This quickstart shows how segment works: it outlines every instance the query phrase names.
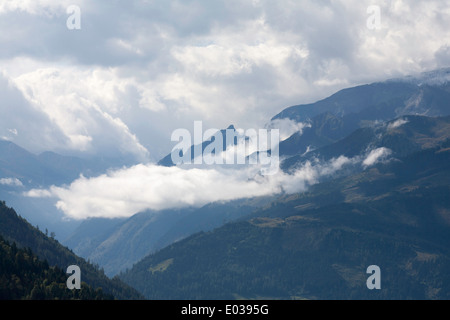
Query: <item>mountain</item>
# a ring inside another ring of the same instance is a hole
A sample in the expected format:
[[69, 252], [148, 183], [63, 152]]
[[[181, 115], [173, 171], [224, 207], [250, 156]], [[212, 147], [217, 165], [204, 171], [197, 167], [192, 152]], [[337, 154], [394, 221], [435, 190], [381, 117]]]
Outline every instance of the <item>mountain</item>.
[[407, 115], [420, 115], [432, 117], [450, 115], [450, 82], [448, 76], [450, 69], [443, 69], [429, 73], [425, 73], [418, 76], [395, 79], [344, 89], [324, 99], [314, 103], [292, 106], [285, 109], [271, 119], [273, 120], [287, 118], [295, 121], [310, 124], [300, 132], [296, 133], [286, 140], [280, 143], [280, 156], [287, 156], [300, 155], [310, 150], [313, 150], [338, 141], [357, 129], [373, 125], [379, 122], [387, 121]]
[[[377, 123], [391, 120], [407, 115], [420, 115], [432, 117], [450, 115], [450, 84], [450, 68], [424, 73], [419, 75], [390, 80], [343, 89], [327, 98], [318, 101], [314, 103], [292, 106], [285, 109], [273, 117], [272, 121], [279, 119], [288, 119], [307, 124], [300, 132], [296, 132], [287, 139], [281, 142], [279, 148], [280, 156], [284, 158], [296, 155], [302, 155], [310, 150], [314, 150], [336, 142], [342, 139], [359, 128], [370, 127]], [[170, 154], [159, 161], [159, 165], [174, 166]], [[203, 151], [212, 141], [204, 141], [201, 147]], [[195, 146], [190, 146], [191, 161], [193, 157]], [[222, 136], [225, 136], [226, 130], [221, 130]], [[235, 130], [234, 125], [227, 128]], [[224, 141], [224, 150], [226, 145]]]
[[0, 194], [1, 198], [17, 209], [33, 224], [55, 231], [59, 239], [66, 237], [72, 230], [76, 226], [76, 222], [71, 223], [63, 220], [61, 213], [57, 211], [52, 201], [48, 199], [37, 199], [25, 197], [23, 194], [27, 189], [69, 183], [78, 177], [80, 173], [87, 172], [88, 165], [86, 161], [73, 157], [65, 157], [49, 152], [38, 155], [32, 153], [9, 141], [0, 140]]
[[[306, 124], [303, 129], [280, 143], [281, 168], [288, 174], [308, 161], [320, 164], [343, 156], [360, 160], [352, 167], [320, 180], [305, 193], [209, 204], [201, 208], [141, 212], [127, 219], [90, 219], [64, 230], [64, 243], [80, 255], [102, 266], [108, 276], [113, 276], [122, 270], [121, 279], [138, 288], [149, 298], [245, 298], [262, 297], [279, 298], [412, 297], [443, 298], [448, 284], [443, 271], [448, 265], [447, 253], [440, 244], [446, 244], [446, 219], [448, 204], [444, 195], [448, 194], [447, 147], [450, 100], [449, 69], [407, 78], [396, 79], [345, 89], [315, 103], [287, 108], [271, 119], [289, 119]], [[94, 163], [50, 153], [34, 155], [9, 142], [0, 143], [0, 193], [29, 217], [43, 217], [46, 226], [57, 216], [51, 199], [24, 199], [23, 193], [28, 187], [72, 182], [81, 173], [90, 176], [103, 172], [105, 162]], [[384, 280], [393, 285], [387, 291], [367, 293], [365, 270], [372, 257], [382, 267]], [[188, 144], [192, 161], [195, 150], [204, 150], [214, 141], [210, 140], [198, 145]], [[386, 161], [369, 161], [372, 152], [379, 150], [387, 153]], [[170, 153], [157, 164], [166, 166], [174, 166]], [[225, 140], [227, 130], [234, 134], [238, 131], [232, 126], [220, 132]], [[235, 139], [223, 143], [224, 151], [228, 143], [237, 144]], [[411, 284], [417, 273], [420, 284]], [[400, 267], [389, 266], [392, 260]], [[330, 291], [324, 294], [329, 283]], [[411, 292], [404, 292], [409, 285]]]
[[[100, 290], [107, 295], [111, 295], [118, 299], [141, 299], [142, 297], [136, 290], [126, 285], [117, 278], [109, 279], [99, 267], [94, 266], [76, 255], [66, 247], [62, 246], [59, 242], [50, 235], [45, 234], [30, 224], [23, 218], [19, 216], [13, 209], [6, 206], [5, 201], [0, 202], [0, 236], [5, 240], [24, 250], [29, 250], [42, 261], [46, 261], [46, 263], [56, 271], [55, 267], [61, 270], [66, 270], [68, 266], [73, 265], [79, 266], [81, 270], [81, 280], [94, 289], [103, 288]], [[41, 264], [44, 270], [40, 270], [45, 273], [48, 268]]]
[[[437, 145], [387, 163], [380, 163], [359, 173], [339, 178], [313, 186], [309, 192], [282, 196], [254, 213], [249, 220], [229, 223], [212, 231], [198, 233], [171, 245], [143, 259], [127, 272], [120, 275], [121, 279], [140, 290], [148, 299], [246, 299], [261, 298], [278, 299], [450, 299], [450, 250], [450, 202], [448, 196], [450, 192], [450, 139]], [[380, 266], [381, 273], [381, 290], [369, 290], [366, 285], [367, 268], [372, 265]]]
[[84, 221], [64, 243], [69, 247], [73, 248], [74, 252], [102, 266], [108, 276], [113, 276], [131, 266], [147, 255], [183, 238], [200, 231], [208, 231], [220, 226], [227, 222], [239, 219], [248, 214], [271, 199], [270, 197], [247, 200], [238, 200], [225, 203], [212, 203], [199, 208], [189, 208], [166, 210], [160, 212], [148, 211], [139, 213], [127, 219], [91, 219]]
[[[220, 151], [224, 151], [231, 145], [237, 145], [237, 138], [234, 137], [238, 137], [239, 135], [234, 125], [230, 125], [227, 129], [222, 129], [215, 134], [219, 134], [222, 138], [222, 149]], [[190, 163], [194, 163], [195, 153], [195, 149], [201, 150], [202, 154], [207, 146], [214, 142], [215, 137], [214, 136], [207, 140], [203, 141], [202, 143], [197, 145], [193, 144], [188, 149], [187, 153], [190, 159]], [[177, 165], [172, 162], [172, 153], [174, 152], [178, 152], [181, 158], [183, 155], [183, 151], [178, 148], [171, 153], [162, 158], [157, 164], [163, 166], [171, 167]], [[233, 138], [233, 141], [227, 141], [227, 135]], [[203, 140], [203, 136], [199, 138]], [[219, 152], [219, 149], [214, 151]]]
[[[450, 96], [450, 80], [440, 82], [432, 81], [420, 81], [421, 77], [416, 78], [412, 82], [410, 77], [395, 79], [358, 86], [341, 90], [327, 98], [313, 103], [293, 106], [286, 109], [272, 118], [277, 119], [287, 118], [301, 122], [323, 113], [327, 112], [340, 117], [349, 117], [353, 115], [363, 118], [372, 118], [377, 117], [381, 120], [398, 117], [405, 115], [417, 115], [436, 116], [444, 114], [449, 111], [447, 102]], [[444, 69], [439, 71], [435, 71], [437, 77], [440, 73], [444, 75], [448, 73], [450, 69]], [[425, 73], [422, 77], [426, 77]]]
[[53, 185], [59, 185], [69, 184], [80, 176], [91, 177], [104, 173], [107, 169], [121, 166], [128, 162], [124, 159], [116, 159], [98, 158], [86, 159], [69, 156], [65, 156], [52, 152], [45, 152], [35, 155], [10, 141], [0, 140], [0, 198], [6, 201], [17, 210], [31, 223], [56, 232], [57, 238], [62, 241], [68, 237], [79, 225], [78, 221], [66, 219], [62, 213], [56, 209], [54, 199], [44, 198], [33, 198], [25, 196], [23, 193], [33, 188], [47, 188]]
[[314, 159], [327, 160], [341, 156], [352, 157], [363, 156], [372, 150], [379, 148], [388, 148], [394, 157], [402, 157], [415, 152], [428, 148], [434, 147], [450, 138], [450, 116], [444, 117], [436, 117], [412, 116], [405, 116], [383, 123], [375, 124], [369, 127], [359, 128], [344, 138], [336, 142], [306, 153], [301, 155], [295, 155], [284, 160], [281, 165], [282, 169], [288, 171], [294, 169], [302, 164], [306, 161], [310, 161]]
[[[281, 166], [287, 173], [308, 161], [327, 161], [341, 157], [367, 159], [371, 152], [378, 149], [389, 150], [389, 159], [376, 164], [362, 165], [311, 187], [308, 192], [281, 196], [276, 200], [250, 212], [247, 217], [207, 232], [201, 232], [167, 246], [143, 259], [126, 272], [120, 273], [120, 278], [137, 288], [151, 299], [238, 299], [242, 298], [311, 299], [449, 299], [450, 279], [446, 270], [450, 266], [449, 235], [450, 148], [450, 90], [448, 70], [413, 78], [396, 79], [343, 90], [330, 97], [313, 104], [289, 107], [271, 120], [286, 118], [308, 124], [300, 131], [280, 143]], [[366, 288], [367, 267], [374, 264], [380, 265], [383, 276], [383, 290], [370, 290]]]
[[[327, 161], [343, 155], [349, 157], [366, 157], [371, 150], [383, 147], [389, 149], [392, 157], [401, 157], [432, 145], [419, 139], [421, 135], [425, 135], [446, 125], [449, 120], [417, 116], [413, 114], [427, 114], [442, 116], [450, 114], [450, 87], [446, 81], [431, 80], [441, 75], [445, 71], [439, 71], [433, 76], [427, 76], [427, 81], [404, 79], [396, 79], [345, 89], [327, 98], [312, 104], [288, 107], [271, 120], [287, 118], [308, 123], [303, 129], [280, 143], [280, 155], [282, 159], [282, 169], [289, 172], [309, 160]], [[75, 250], [75, 252], [96, 262], [104, 267], [108, 275], [113, 275], [130, 267], [146, 255], [199, 231], [207, 231], [220, 226], [223, 222], [222, 212], [236, 212], [228, 221], [244, 217], [259, 207], [255, 206], [241, 211], [233, 208], [233, 204], [212, 204], [200, 209], [167, 210], [160, 214], [153, 212], [143, 212], [125, 221], [121, 220], [116, 223], [105, 221], [105, 225], [115, 224], [103, 231], [101, 220], [84, 221], [64, 243]], [[201, 146], [190, 145], [190, 159], [193, 160], [195, 147], [203, 151], [213, 141], [203, 141]], [[159, 161], [159, 165], [174, 166], [170, 154]], [[429, 138], [441, 142], [447, 138], [445, 134], [436, 133], [437, 138], [431, 134]], [[235, 127], [231, 126], [219, 132], [225, 138], [227, 130], [236, 133]], [[365, 168], [360, 165], [349, 172], [361, 171]], [[204, 223], [214, 218], [214, 223]], [[224, 139], [223, 145], [225, 150], [227, 144]]]
[[65, 272], [57, 267], [50, 267], [46, 261], [39, 260], [30, 249], [21, 249], [16, 247], [15, 243], [11, 244], [0, 236], [0, 264], [2, 267], [0, 270], [0, 300], [110, 300], [114, 298], [112, 295], [105, 295], [100, 287], [96, 291], [82, 281], [80, 290], [71, 290], [67, 288], [65, 284], [68, 276]]
[[110, 161], [97, 159], [93, 160], [67, 156], [63, 156], [53, 152], [44, 152], [40, 154], [34, 154], [24, 149], [10, 141], [0, 140], [0, 177], [5, 178], [15, 178], [21, 181], [22, 184], [28, 187], [44, 187], [52, 185], [59, 185], [71, 182], [76, 179], [82, 174], [87, 177], [96, 175], [113, 166]]

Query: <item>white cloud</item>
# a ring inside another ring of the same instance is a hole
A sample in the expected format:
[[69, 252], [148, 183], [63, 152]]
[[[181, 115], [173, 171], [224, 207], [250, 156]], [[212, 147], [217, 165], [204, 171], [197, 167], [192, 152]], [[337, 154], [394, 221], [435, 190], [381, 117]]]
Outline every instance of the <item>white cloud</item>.
[[384, 147], [382, 147], [370, 151], [370, 152], [365, 159], [364, 159], [362, 164], [366, 167], [371, 166], [378, 162], [382, 161], [393, 152], [389, 149]]
[[397, 120], [391, 123], [389, 123], [387, 129], [390, 130], [397, 128], [409, 122], [407, 119], [397, 119]]
[[31, 151], [53, 150], [59, 146], [65, 146], [68, 142], [66, 137], [47, 115], [43, 113], [25, 98], [23, 94], [12, 81], [0, 73], [0, 95], [2, 98], [0, 102], [0, 135], [3, 140], [9, 140], [14, 142]]
[[291, 119], [287, 118], [282, 118], [284, 119], [275, 119], [270, 121], [266, 126], [269, 129], [279, 129], [280, 135], [280, 141], [284, 141], [298, 131], [301, 135], [302, 133], [304, 128], [312, 127], [310, 123], [307, 123], [297, 122]]
[[264, 176], [260, 175], [258, 166], [249, 166], [245, 168], [230, 168], [226, 169], [218, 167], [185, 169], [178, 167], [163, 167], [150, 164], [146, 165], [139, 165], [110, 172], [101, 176], [90, 178], [81, 177], [66, 187], [52, 186], [49, 190], [33, 189], [23, 194], [29, 197], [53, 197], [58, 199], [56, 205], [68, 217], [76, 219], [84, 219], [90, 217], [105, 217], [109, 218], [128, 217], [138, 212], [148, 209], [156, 210], [192, 206], [201, 206], [212, 202], [279, 194], [283, 192], [291, 193], [304, 191], [311, 185], [319, 182], [322, 177], [333, 175], [347, 165], [359, 161], [342, 156], [324, 163], [317, 163], [307, 162], [290, 175], [279, 170], [277, 174]]
[[278, 181], [285, 192], [289, 194], [306, 191], [309, 186], [318, 183], [321, 178], [331, 176], [343, 168], [344, 166], [353, 164], [359, 161], [357, 157], [353, 158], [349, 158], [341, 155], [340, 157], [332, 159], [324, 163], [316, 163], [308, 161], [298, 168], [290, 175], [282, 174], [274, 178], [282, 177]]
[[[135, 95], [137, 89], [132, 79], [119, 79], [114, 70], [95, 69], [90, 70], [68, 67], [52, 68], [48, 67], [36, 70], [32, 72], [23, 74], [14, 79], [14, 83], [21, 89], [29, 103], [37, 110], [45, 114], [67, 139], [66, 149], [90, 153], [120, 155], [120, 153], [135, 155], [139, 160], [144, 161], [148, 156], [148, 152], [118, 115], [124, 107], [130, 104], [139, 104], [139, 97]], [[52, 146], [58, 148], [63, 146]]]
[[51, 0], [0, 0], [0, 14], [3, 14], [11, 12], [18, 11], [24, 12], [35, 15], [45, 15], [50, 16], [57, 13], [65, 12], [65, 9], [74, 1], [68, 0], [61, 0], [57, 1]]
[[24, 195], [31, 198], [50, 198], [52, 197], [52, 193], [48, 190], [40, 189], [33, 189], [26, 192], [24, 192]]
[[15, 178], [0, 178], [0, 185], [3, 185], [17, 187], [22, 187], [23, 185], [21, 181], [19, 179]]
[[[276, 192], [271, 184], [262, 184], [255, 181], [246, 181], [247, 177], [245, 171], [237, 171], [232, 174], [214, 169], [193, 169], [185, 170], [175, 167], [170, 168], [151, 165], [138, 165], [133, 167], [112, 172], [95, 178], [89, 179], [82, 177], [71, 184], [68, 188], [54, 187], [47, 191], [58, 198], [57, 207], [70, 217], [80, 219], [91, 217], [120, 217], [129, 216], [146, 209], [162, 210], [161, 209], [189, 206], [196, 206], [219, 200], [229, 200], [241, 197], [253, 197]], [[32, 195], [41, 192], [46, 195], [46, 191], [32, 191]]]

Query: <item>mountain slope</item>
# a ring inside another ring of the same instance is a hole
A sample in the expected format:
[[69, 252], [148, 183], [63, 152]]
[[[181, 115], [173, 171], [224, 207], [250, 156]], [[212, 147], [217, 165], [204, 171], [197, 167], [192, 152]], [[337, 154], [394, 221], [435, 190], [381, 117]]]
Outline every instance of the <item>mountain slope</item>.
[[95, 288], [101, 287], [106, 294], [111, 294], [118, 299], [138, 299], [142, 296], [135, 290], [126, 285], [116, 278], [110, 279], [100, 270], [76, 255], [71, 251], [62, 245], [56, 240], [44, 234], [40, 231], [32, 226], [24, 219], [18, 216], [12, 208], [8, 208], [4, 202], [0, 202], [0, 236], [10, 242], [15, 242], [19, 248], [29, 248], [42, 260], [46, 260], [50, 266], [57, 266], [64, 271], [70, 265], [77, 265], [81, 268], [82, 281]]
[[0, 236], [0, 300], [86, 300], [96, 300], [113, 299], [113, 296], [104, 294], [101, 288], [95, 290], [82, 281], [80, 290], [71, 290], [67, 288], [66, 283], [68, 275], [62, 270], [57, 267], [50, 267], [46, 261], [41, 261], [34, 255], [30, 249], [20, 249], [13, 243], [12, 245]]
[[309, 150], [317, 149], [338, 141], [359, 128], [370, 126], [381, 121], [387, 121], [407, 115], [420, 115], [433, 117], [450, 115], [450, 82], [447, 75], [450, 69], [445, 69], [430, 73], [426, 73], [415, 78], [409, 77], [364, 85], [342, 90], [324, 99], [314, 103], [294, 106], [285, 109], [271, 119], [273, 120], [287, 118], [299, 122], [309, 123], [300, 133], [296, 133], [286, 140], [280, 143], [280, 156], [287, 156], [300, 155]]
[[369, 127], [361, 128], [356, 130], [344, 138], [336, 142], [306, 153], [301, 155], [295, 155], [284, 160], [281, 165], [282, 169], [288, 171], [300, 165], [306, 161], [314, 159], [327, 160], [341, 156], [352, 157], [366, 155], [368, 152], [377, 148], [388, 148], [392, 153], [392, 157], [403, 157], [409, 154], [428, 148], [434, 147], [450, 138], [450, 116], [444, 117], [404, 116], [397, 119]]
[[[238, 135], [237, 131], [233, 125], [231, 125], [226, 129], [222, 129], [215, 134], [222, 136], [222, 150], [215, 150], [215, 152], [219, 152], [224, 151], [231, 145], [237, 144], [237, 141], [234, 135]], [[187, 154], [190, 158], [190, 162], [194, 164], [194, 159], [196, 155], [195, 151], [197, 147], [203, 153], [206, 147], [214, 141], [215, 137], [213, 136], [208, 140], [204, 141], [200, 144], [196, 145], [192, 144], [188, 150]], [[170, 167], [175, 165], [172, 160], [172, 153], [170, 153], [161, 159], [158, 163], [158, 165]], [[171, 152], [177, 152], [183, 157], [183, 151], [177, 149]], [[227, 133], [229, 137], [233, 138], [233, 141], [227, 141]], [[203, 140], [203, 136], [199, 138]]]
[[361, 118], [367, 117], [368, 118], [380, 117], [380, 120], [385, 120], [406, 115], [417, 115], [437, 116], [449, 113], [449, 108], [448, 103], [450, 95], [448, 82], [435, 84], [431, 83], [420, 84], [409, 81], [405, 79], [396, 79], [348, 88], [340, 91], [327, 98], [311, 104], [298, 105], [287, 108], [272, 118], [277, 119], [287, 118], [301, 122], [318, 115], [327, 112], [342, 117], [347, 116], [352, 114], [357, 115]]
[[64, 243], [78, 254], [102, 266], [108, 276], [113, 276], [129, 267], [147, 255], [156, 251], [174, 242], [200, 231], [209, 231], [224, 224], [224, 222], [238, 219], [248, 214], [271, 199], [271, 197], [251, 200], [238, 200], [225, 203], [212, 203], [199, 208], [190, 208], [167, 210], [156, 212], [149, 211], [139, 213], [127, 219], [116, 220], [94, 219], [83, 222], [73, 234]]
[[[251, 220], [228, 224], [209, 233], [199, 233], [147, 257], [121, 276], [124, 281], [135, 286], [149, 298], [158, 299], [219, 299], [264, 297], [287, 299], [297, 298], [322, 299], [450, 299], [450, 250], [450, 201], [447, 196], [450, 192], [450, 142], [446, 141], [439, 146], [415, 153], [396, 162], [381, 164], [357, 174], [314, 186], [307, 194], [285, 195], [254, 214]], [[369, 290], [366, 286], [366, 267], [377, 264], [381, 269], [381, 290]]]
[[[346, 89], [313, 104], [296, 106], [284, 110], [272, 119], [289, 118], [296, 121], [308, 122], [309, 125], [280, 143], [280, 155], [283, 160], [282, 169], [289, 172], [309, 160], [329, 160], [343, 155], [349, 157], [366, 157], [371, 150], [383, 147], [392, 151], [391, 157], [401, 157], [434, 145], [448, 138], [448, 118], [441, 120], [428, 117], [411, 116], [400, 116], [405, 114], [450, 115], [450, 87], [447, 82], [429, 81], [439, 76], [435, 75], [426, 81], [406, 79], [397, 79]], [[145, 255], [161, 248], [194, 232], [211, 230], [206, 227], [196, 227], [208, 214], [193, 220], [194, 226], [187, 224], [173, 227], [169, 230], [171, 224], [178, 225], [182, 215], [166, 212], [164, 218], [150, 223], [150, 216], [143, 222], [144, 212], [106, 233], [95, 233], [82, 238], [76, 234], [86, 234], [84, 230], [89, 229], [88, 222], [80, 227], [66, 243], [80, 254], [91, 259], [104, 266], [110, 275], [130, 266]], [[158, 163], [161, 165], [173, 166], [170, 153]], [[211, 227], [218, 227], [223, 219], [219, 217]], [[364, 166], [359, 165], [350, 172], [363, 170]], [[203, 151], [210, 142], [205, 140], [201, 147]], [[195, 146], [192, 145], [190, 149], [192, 159]], [[185, 221], [191, 221], [187, 212]], [[228, 129], [236, 130], [232, 125]], [[224, 129], [221, 136], [225, 137]], [[407, 122], [400, 124], [396, 121]]]

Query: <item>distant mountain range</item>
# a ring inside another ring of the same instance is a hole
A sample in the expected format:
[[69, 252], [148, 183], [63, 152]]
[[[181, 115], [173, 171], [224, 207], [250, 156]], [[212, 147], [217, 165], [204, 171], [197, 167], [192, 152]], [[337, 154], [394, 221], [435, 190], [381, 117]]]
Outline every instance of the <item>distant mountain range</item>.
[[[408, 79], [397, 79], [342, 90], [330, 97], [312, 104], [295, 106], [285, 109], [272, 119], [288, 118], [292, 120], [305, 122], [310, 124], [280, 143], [280, 155], [283, 160], [281, 166], [283, 170], [290, 172], [309, 160], [329, 160], [343, 155], [348, 157], [363, 156], [373, 149], [384, 147], [393, 152], [392, 157], [404, 156], [430, 146], [421, 136], [430, 134], [430, 140], [437, 135], [435, 143], [441, 142], [447, 138], [446, 133], [440, 135], [439, 131], [448, 124], [448, 118], [421, 117], [416, 114], [439, 116], [450, 115], [450, 85], [434, 80], [442, 73], [447, 75], [447, 70], [442, 70], [432, 76], [424, 75], [431, 84], [417, 83]], [[104, 266], [107, 274], [113, 275], [130, 267], [146, 255], [198, 231], [208, 231], [234, 219], [243, 218], [272, 199], [269, 197], [260, 199], [248, 207], [242, 207], [229, 203], [208, 205], [200, 209], [167, 210], [159, 214], [154, 212], [144, 212], [125, 220], [94, 219], [83, 222], [64, 243], [80, 254]], [[174, 166], [170, 153], [160, 161], [159, 165]], [[210, 142], [206, 141], [202, 145], [202, 151]], [[362, 166], [351, 170], [364, 170]], [[226, 129], [236, 130], [233, 125]], [[195, 147], [191, 145], [191, 156]]]
[[[305, 192], [209, 204], [200, 208], [142, 212], [126, 219], [91, 219], [72, 224], [65, 229], [59, 224], [54, 226], [63, 230], [62, 242], [77, 254], [101, 266], [109, 277], [120, 273], [120, 279], [152, 299], [227, 299], [231, 298], [332, 299], [396, 299], [448, 299], [450, 290], [448, 235], [450, 204], [447, 199], [450, 189], [450, 69], [442, 69], [420, 75], [348, 88], [315, 103], [293, 106], [279, 112], [272, 120], [288, 119], [305, 124], [302, 129], [280, 143], [281, 168], [285, 174], [292, 174], [307, 164], [321, 165], [345, 158], [347, 164], [332, 174], [324, 175]], [[86, 160], [49, 153], [34, 155], [9, 142], [0, 141], [0, 180], [0, 195], [30, 217], [37, 216], [47, 225], [55, 214], [53, 204], [45, 199], [24, 199], [22, 192], [31, 187], [68, 183], [82, 174], [94, 177], [108, 166], [109, 161], [93, 163]], [[382, 271], [383, 290], [367, 290], [365, 268], [377, 263]], [[165, 166], [174, 166], [170, 153], [157, 164]], [[210, 142], [206, 141], [201, 144], [202, 151]]]
[[[286, 157], [303, 154], [310, 150], [314, 150], [341, 140], [359, 128], [370, 127], [379, 123], [395, 119], [407, 115], [420, 115], [433, 117], [450, 115], [450, 108], [448, 102], [450, 98], [450, 68], [424, 73], [420, 75], [390, 80], [344, 89], [322, 100], [309, 104], [298, 105], [289, 107], [274, 116], [271, 120], [287, 119], [308, 124], [303, 129], [280, 143], [280, 157]], [[170, 153], [158, 162], [159, 165], [174, 166]], [[202, 143], [202, 151], [212, 142], [206, 141]], [[191, 159], [193, 159], [195, 145], [190, 148]], [[226, 129], [236, 130], [234, 125]], [[225, 137], [225, 129], [220, 131]], [[223, 144], [225, 150], [227, 145], [225, 140]]]
[[343, 89], [327, 98], [311, 104], [296, 105], [285, 109], [272, 118], [275, 119], [288, 118], [302, 122], [324, 113], [330, 113], [339, 117], [360, 118], [358, 122], [365, 120], [387, 120], [407, 115], [439, 116], [448, 113], [448, 106], [447, 102], [450, 96], [449, 88], [450, 84], [450, 68], [422, 74], [420, 76], [395, 79]]
[[126, 162], [121, 159], [107, 159], [103, 158], [89, 159], [85, 159], [69, 156], [63, 156], [53, 152], [45, 152], [36, 155], [24, 149], [10, 141], [0, 140], [0, 177], [5, 177], [18, 179], [24, 186], [37, 188], [55, 185], [67, 184], [78, 178], [81, 174], [87, 177], [94, 176], [104, 172], [107, 169], [121, 166]]
[[69, 221], [55, 208], [53, 199], [26, 198], [22, 193], [33, 188], [46, 188], [52, 185], [60, 185], [69, 184], [82, 175], [86, 177], [97, 176], [110, 168], [119, 167], [128, 162], [124, 159], [108, 159], [104, 158], [88, 159], [62, 155], [52, 152], [44, 152], [40, 154], [33, 154], [10, 141], [0, 140], [0, 198], [19, 211], [31, 223], [56, 232], [57, 238], [62, 241], [68, 237], [75, 229], [79, 225], [79, 221]]
[[[145, 258], [130, 270], [120, 275], [122, 280], [141, 291], [147, 298], [154, 299], [419, 299], [450, 299], [450, 198], [450, 139], [438, 145], [385, 164], [379, 164], [365, 171], [315, 185], [306, 193], [283, 196], [255, 212], [246, 221], [232, 222], [213, 231], [198, 233], [171, 245]], [[375, 264], [381, 268], [381, 290], [368, 290], [366, 268]]]
[[[75, 232], [64, 243], [75, 250], [79, 254], [88, 258], [105, 267], [106, 273], [111, 276], [130, 267], [141, 258], [191, 234], [201, 231], [208, 231], [220, 226], [225, 222], [242, 219], [273, 199], [273, 197], [263, 197], [255, 200], [237, 200], [233, 202], [210, 204], [198, 209], [192, 208], [173, 210], [165, 210], [161, 212], [143, 212], [125, 220], [94, 219], [83, 222]], [[349, 157], [364, 156], [370, 150], [384, 147], [391, 151], [391, 156], [395, 158], [402, 157], [427, 148], [435, 147], [450, 138], [450, 117], [434, 118], [419, 116], [407, 116], [375, 126], [358, 129], [347, 137], [337, 142], [302, 155], [293, 156], [285, 160], [282, 164], [282, 168], [288, 171], [300, 166], [306, 161], [318, 159], [322, 161], [343, 156]], [[364, 166], [351, 167], [351, 172], [363, 171]]]
[[374, 124], [373, 126], [360, 128], [356, 130], [341, 140], [303, 154], [299, 154], [285, 159], [282, 163], [282, 168], [289, 171], [300, 165], [306, 161], [314, 159], [327, 160], [341, 156], [352, 157], [365, 155], [371, 150], [378, 148], [387, 148], [392, 152], [394, 157], [402, 157], [415, 152], [428, 148], [434, 147], [450, 138], [450, 117], [435, 117], [411, 116], [404, 116], [396, 119], [381, 123]]
[[[317, 103], [290, 107], [275, 116], [272, 120], [285, 118], [309, 124], [302, 131], [294, 134], [279, 145], [283, 171], [294, 172], [308, 161], [320, 163], [341, 157], [362, 159], [358, 163], [335, 175], [331, 175], [305, 193], [286, 194], [254, 210], [246, 217], [208, 232], [200, 232], [166, 247], [146, 257], [119, 277], [153, 299], [231, 299], [235, 298], [310, 299], [449, 299], [450, 277], [447, 271], [450, 266], [448, 213], [450, 209], [448, 197], [450, 189], [450, 122], [450, 99], [449, 70], [445, 69], [415, 77], [390, 80], [343, 90]], [[369, 290], [366, 286], [366, 268], [372, 264], [379, 265], [382, 271], [382, 290]], [[363, 159], [368, 160], [371, 151], [384, 150], [389, 156], [385, 160], [365, 166]]]
[[422, 82], [417, 77], [415, 81], [406, 81], [410, 78], [402, 79], [397, 79], [350, 88], [342, 90], [327, 98], [311, 104], [293, 106], [286, 109], [275, 116], [272, 120], [285, 118], [311, 124], [310, 128], [306, 127], [300, 132], [294, 134], [280, 144], [280, 155], [285, 156], [298, 155], [324, 146], [342, 139], [360, 127], [369, 127], [379, 122], [384, 122], [407, 115], [420, 115], [433, 117], [450, 115], [450, 82], [443, 82], [450, 69], [445, 69], [438, 72], [432, 73], [433, 77], [427, 73], [422, 76], [427, 80]]

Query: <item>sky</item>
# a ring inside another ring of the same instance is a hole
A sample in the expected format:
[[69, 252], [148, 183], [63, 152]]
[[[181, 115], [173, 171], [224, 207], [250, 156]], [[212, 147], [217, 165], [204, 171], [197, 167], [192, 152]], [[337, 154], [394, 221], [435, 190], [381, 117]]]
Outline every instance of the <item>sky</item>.
[[108, 156], [130, 156], [149, 167], [172, 150], [171, 132], [179, 128], [192, 130], [194, 121], [201, 120], [205, 128], [226, 128], [232, 123], [238, 128], [263, 128], [277, 113], [292, 105], [314, 102], [344, 88], [450, 66], [450, 0], [409, 1], [395, 0], [277, 0], [164, 0], [0, 0], [0, 113], [0, 139], [12, 141], [33, 152], [53, 151], [63, 154], [83, 157]]

